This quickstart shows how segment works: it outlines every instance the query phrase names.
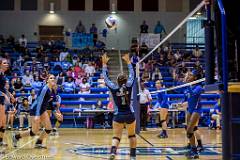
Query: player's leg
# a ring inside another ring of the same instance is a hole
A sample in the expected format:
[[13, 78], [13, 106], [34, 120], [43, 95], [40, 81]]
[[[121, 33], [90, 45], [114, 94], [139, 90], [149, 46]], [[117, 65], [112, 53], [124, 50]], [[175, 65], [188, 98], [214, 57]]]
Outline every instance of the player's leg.
[[130, 124], [126, 124], [126, 127], [128, 132], [128, 136], [130, 144], [130, 157], [131, 159], [135, 159], [136, 157], [136, 147], [137, 143], [135, 131], [136, 127], [136, 120]]
[[160, 123], [162, 127], [162, 130], [160, 134], [159, 133], [159, 138], [168, 138], [167, 131], [167, 123], [168, 109], [166, 108], [160, 108]]

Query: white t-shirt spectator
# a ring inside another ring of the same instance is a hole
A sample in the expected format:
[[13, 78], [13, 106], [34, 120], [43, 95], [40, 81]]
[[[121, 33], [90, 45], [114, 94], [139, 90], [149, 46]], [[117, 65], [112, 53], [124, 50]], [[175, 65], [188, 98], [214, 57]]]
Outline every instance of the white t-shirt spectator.
[[19, 37], [19, 44], [20, 46], [25, 47], [27, 46], [27, 39], [25, 37], [21, 37], [20, 39]]
[[69, 53], [67, 52], [61, 52], [60, 55], [59, 59], [60, 61], [64, 61], [67, 56]]
[[85, 73], [88, 75], [92, 76], [95, 72], [95, 67], [91, 65], [87, 65], [85, 69]]
[[80, 89], [79, 93], [83, 93], [87, 94], [90, 93], [90, 84], [88, 83], [82, 83], [79, 85]]
[[32, 75], [24, 75], [22, 78], [22, 82], [24, 86], [31, 86], [34, 80]]
[[140, 94], [140, 104], [145, 104], [149, 102], [151, 99], [152, 101], [152, 99], [151, 95], [148, 89], [144, 88], [143, 92], [141, 89]]

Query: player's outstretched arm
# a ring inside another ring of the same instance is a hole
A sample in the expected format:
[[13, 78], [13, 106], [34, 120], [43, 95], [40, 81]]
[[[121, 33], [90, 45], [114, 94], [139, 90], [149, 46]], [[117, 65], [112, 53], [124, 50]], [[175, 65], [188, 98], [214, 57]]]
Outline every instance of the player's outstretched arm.
[[122, 58], [127, 64], [128, 65], [128, 69], [129, 73], [127, 82], [126, 86], [129, 87], [133, 85], [134, 79], [134, 72], [133, 67], [130, 60], [129, 53], [125, 54]]

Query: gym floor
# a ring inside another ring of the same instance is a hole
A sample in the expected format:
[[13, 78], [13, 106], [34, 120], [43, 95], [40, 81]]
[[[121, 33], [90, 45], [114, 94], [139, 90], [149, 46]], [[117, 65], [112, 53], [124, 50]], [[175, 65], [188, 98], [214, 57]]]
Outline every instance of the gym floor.
[[[107, 159], [109, 151], [111, 145], [112, 131], [111, 129], [94, 129], [64, 128], [60, 128], [58, 136], [50, 136], [45, 143], [47, 143], [47, 149], [33, 149], [35, 140], [30, 137], [21, 139], [18, 148], [12, 148], [11, 139], [12, 131], [7, 131], [6, 133], [5, 142], [11, 145], [5, 148], [0, 148], [1, 153], [0, 155], [0, 159], [34, 159], [75, 160], [79, 159], [84, 160], [96, 160]], [[137, 150], [137, 160], [172, 160], [182, 160], [187, 159], [184, 154], [187, 151], [182, 147], [187, 144], [187, 140], [184, 129], [168, 129], [169, 139], [159, 139], [157, 136], [160, 130], [156, 129], [149, 129], [141, 133], [141, 137], [137, 136], [138, 149]], [[221, 131], [217, 130], [210, 130], [206, 128], [200, 128], [200, 132], [201, 132], [205, 149], [200, 155], [200, 160], [214, 160], [221, 159]], [[128, 153], [129, 147], [126, 131], [124, 131], [120, 146], [116, 160], [125, 160], [129, 159]]]

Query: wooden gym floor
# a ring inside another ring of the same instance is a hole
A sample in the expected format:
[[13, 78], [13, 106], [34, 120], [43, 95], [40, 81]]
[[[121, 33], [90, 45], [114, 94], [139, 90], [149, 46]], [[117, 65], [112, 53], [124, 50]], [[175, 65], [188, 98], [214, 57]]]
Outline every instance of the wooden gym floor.
[[[5, 148], [0, 148], [1, 153], [0, 155], [0, 159], [22, 159], [27, 160], [25, 159], [69, 160], [96, 160], [107, 159], [109, 151], [111, 145], [112, 131], [111, 129], [86, 129], [72, 128], [68, 129], [64, 128], [65, 129], [59, 129], [59, 136], [50, 136], [45, 143], [47, 143], [48, 149], [33, 149], [34, 145], [35, 139], [31, 138], [23, 138], [20, 142], [18, 148], [12, 148], [11, 139], [12, 131], [7, 131], [6, 133], [5, 141], [11, 145]], [[164, 159], [173, 160], [185, 160], [184, 151], [183, 147], [187, 142], [184, 129], [168, 129], [169, 139], [160, 139], [156, 137], [160, 130], [156, 129], [147, 129], [149, 130], [141, 133], [142, 138], [137, 136], [138, 145], [137, 154], [137, 160], [166, 160]], [[217, 130], [209, 130], [206, 128], [199, 128], [203, 136], [203, 143], [206, 148], [204, 152], [200, 154], [200, 159], [207, 160], [214, 160], [221, 159], [221, 131]], [[119, 160], [128, 160], [128, 141], [125, 130], [124, 132], [117, 158]], [[152, 144], [151, 145], [142, 139], [144, 138]]]

